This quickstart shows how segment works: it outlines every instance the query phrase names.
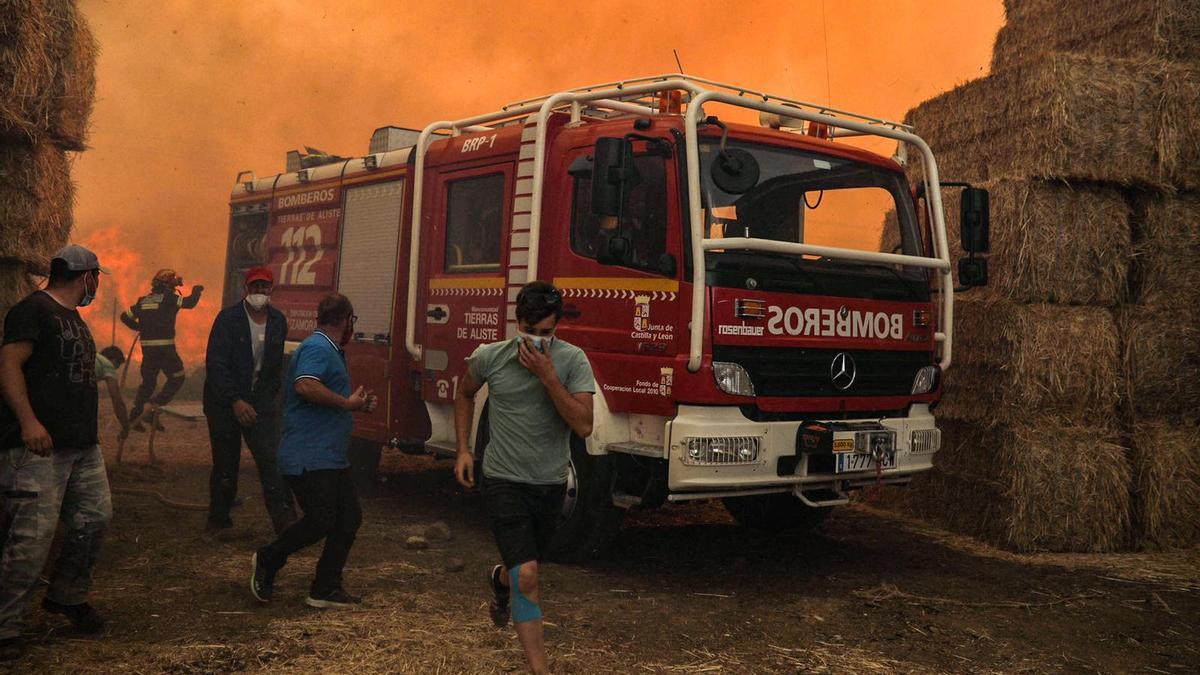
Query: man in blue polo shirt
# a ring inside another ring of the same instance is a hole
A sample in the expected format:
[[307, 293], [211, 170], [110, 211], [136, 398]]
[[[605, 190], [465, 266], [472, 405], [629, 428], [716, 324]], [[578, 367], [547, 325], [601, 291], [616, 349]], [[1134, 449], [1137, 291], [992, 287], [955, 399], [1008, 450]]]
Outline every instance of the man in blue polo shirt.
[[353, 393], [342, 347], [350, 341], [356, 319], [349, 298], [335, 293], [323, 298], [317, 308], [317, 330], [302, 342], [291, 358], [285, 391], [283, 430], [278, 452], [278, 466], [303, 511], [303, 517], [284, 530], [276, 540], [252, 556], [251, 591], [260, 602], [272, 599], [274, 576], [292, 554], [323, 539], [325, 543], [306, 604], [319, 608], [349, 607], [362, 601], [344, 591], [341, 574], [361, 521], [361, 510], [348, 469], [347, 450], [352, 428], [352, 411], [372, 412], [377, 398], [361, 386]]

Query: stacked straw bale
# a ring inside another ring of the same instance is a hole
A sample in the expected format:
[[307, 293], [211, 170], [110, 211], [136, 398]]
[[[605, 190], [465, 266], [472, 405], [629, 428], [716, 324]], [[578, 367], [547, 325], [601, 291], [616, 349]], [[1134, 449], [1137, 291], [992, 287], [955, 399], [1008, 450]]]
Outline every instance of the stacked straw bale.
[[1134, 300], [1117, 313], [1123, 342], [1124, 398], [1123, 411], [1131, 448], [1134, 477], [1134, 526], [1139, 545], [1149, 547], [1185, 546], [1200, 542], [1200, 442], [1196, 436], [1200, 419], [1200, 196], [1193, 194], [1139, 196], [1134, 262], [1131, 267]]
[[987, 427], [1020, 422], [1035, 413], [1078, 423], [1100, 425], [1110, 424], [1116, 416], [1120, 390], [1118, 373], [1120, 342], [1111, 311], [1101, 307], [1014, 303], [964, 297], [955, 304], [954, 363], [945, 373], [942, 402], [937, 410], [942, 416]]
[[[911, 110], [905, 118], [932, 147], [943, 180], [966, 180], [991, 192], [990, 285], [956, 296], [954, 363], [945, 375], [939, 413], [945, 436], [933, 471], [914, 482], [914, 490], [899, 500], [907, 507], [950, 526], [1016, 550], [1103, 551], [1131, 547], [1187, 545], [1200, 542], [1200, 446], [1196, 436], [1200, 401], [1200, 101], [1200, 2], [1194, 0], [1004, 0], [1009, 20], [996, 41], [992, 74], [949, 91]], [[953, 264], [960, 257], [957, 191], [943, 192]], [[888, 251], [897, 244], [896, 232], [885, 231], [879, 247]], [[908, 171], [914, 182], [924, 180], [919, 160]]]
[[0, 4], [0, 310], [4, 311], [32, 289], [29, 274], [46, 274], [50, 254], [66, 243], [71, 232], [74, 188], [70, 176], [71, 162], [68, 151], [84, 151], [95, 92], [95, 67], [98, 49], [87, 23], [72, 0], [3, 0]]
[[943, 444], [936, 457], [937, 469], [916, 479], [901, 503], [917, 515], [936, 520], [952, 529], [970, 533], [998, 546], [1021, 552], [1052, 550], [1098, 552], [1117, 550], [1127, 545], [1130, 513], [1129, 483], [1132, 475], [1115, 426], [1083, 426], [1067, 424], [1057, 417], [1033, 415], [1025, 419], [986, 428], [973, 423], [943, 419]]
[[1200, 541], [1200, 454], [1197, 447], [1197, 438], [1200, 428], [1196, 423], [1152, 417], [1140, 419], [1133, 424], [1132, 433], [1135, 531], [1142, 545], [1157, 547], [1188, 546]]
[[[972, 291], [970, 296], [1002, 299], [1017, 302], [1115, 306], [1124, 301], [1128, 291], [1129, 256], [1133, 255], [1129, 225], [1130, 209], [1120, 191], [1110, 187], [1037, 179], [1006, 179], [976, 183], [989, 191], [991, 217], [994, 224], [990, 238], [989, 285]], [[959, 245], [961, 229], [957, 195], [949, 190], [942, 196], [952, 267], [957, 270], [958, 260], [966, 256]], [[879, 251], [892, 252], [900, 246], [900, 235], [893, 211], [888, 213], [882, 230]]]
[[1200, 4], [1193, 0], [1092, 0], [1086, 9], [1065, 7], [1062, 0], [1005, 0], [1007, 23], [997, 35], [991, 68], [995, 70], [1043, 58], [1048, 51], [1071, 52], [1121, 58], [1149, 57], [1167, 60], [1200, 61]]
[[1195, 160], [1196, 140], [1200, 135], [1200, 116], [1195, 115], [1200, 98], [1200, 78], [1195, 67], [1148, 59], [1113, 59], [1071, 54], [1049, 54], [1039, 61], [1017, 65], [964, 85], [923, 103], [909, 112], [905, 121], [916, 127], [935, 153], [941, 177], [976, 182], [1009, 177], [1036, 177], [1143, 186], [1200, 185], [1200, 165]]

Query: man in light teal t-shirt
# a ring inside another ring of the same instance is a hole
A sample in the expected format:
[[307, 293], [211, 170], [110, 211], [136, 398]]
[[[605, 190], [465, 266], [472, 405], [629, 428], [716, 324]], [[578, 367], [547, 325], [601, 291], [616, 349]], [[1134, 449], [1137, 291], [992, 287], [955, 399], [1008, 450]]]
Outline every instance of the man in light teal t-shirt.
[[560, 515], [566, 488], [571, 433], [585, 439], [592, 431], [595, 382], [585, 353], [577, 347], [552, 336], [562, 313], [562, 295], [550, 282], [534, 281], [523, 287], [518, 296], [515, 311], [519, 332], [515, 339], [480, 346], [468, 360], [467, 371], [455, 401], [455, 422], [458, 452], [455, 477], [466, 487], [474, 486], [474, 459], [468, 443], [476, 393], [487, 383], [489, 440], [484, 451], [482, 485], [484, 500], [503, 563], [492, 569], [491, 584], [494, 596], [489, 606], [494, 624], [506, 625], [510, 613], [532, 672], [547, 672], [537, 571]]

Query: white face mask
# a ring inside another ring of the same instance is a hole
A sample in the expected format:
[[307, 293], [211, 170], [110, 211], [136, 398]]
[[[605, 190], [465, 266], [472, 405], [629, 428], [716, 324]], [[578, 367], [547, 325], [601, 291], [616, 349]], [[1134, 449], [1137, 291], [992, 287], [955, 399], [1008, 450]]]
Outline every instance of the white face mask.
[[253, 310], [257, 311], [261, 311], [269, 304], [269, 296], [265, 294], [251, 294], [246, 296], [246, 301]]
[[529, 340], [532, 344], [534, 348], [540, 351], [545, 352], [553, 342], [555, 336], [536, 336], [520, 332], [517, 332], [517, 340]]

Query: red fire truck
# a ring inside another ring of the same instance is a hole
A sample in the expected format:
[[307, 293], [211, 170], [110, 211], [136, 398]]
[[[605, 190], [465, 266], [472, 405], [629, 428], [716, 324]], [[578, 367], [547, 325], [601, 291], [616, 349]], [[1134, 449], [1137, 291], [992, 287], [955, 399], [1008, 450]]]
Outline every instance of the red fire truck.
[[[351, 158], [290, 156], [288, 172], [261, 178], [243, 171], [232, 190], [225, 302], [239, 298], [241, 271], [264, 262], [277, 273], [273, 302], [289, 318], [289, 340], [299, 341], [314, 328], [317, 299], [335, 289], [353, 299], [359, 320], [347, 357], [353, 380], [382, 394], [380, 414], [356, 416], [352, 455], [372, 469], [382, 448], [454, 456], [453, 400], [468, 356], [479, 344], [514, 338], [516, 291], [533, 278], [550, 280], [563, 291], [565, 315], [556, 334], [586, 351], [597, 379], [594, 434], [573, 444], [568, 494], [554, 547], [560, 560], [593, 556], [616, 536], [625, 510], [699, 499], [722, 499], [733, 517], [746, 525], [777, 530], [811, 527], [856, 489], [876, 483], [902, 484], [930, 466], [941, 439], [931, 411], [940, 397], [940, 376], [951, 360], [954, 287], [936, 164], [928, 146], [906, 125], [675, 73], [593, 86], [517, 102], [468, 119], [434, 122], [419, 132], [388, 127], [376, 131], [368, 155]], [[967, 187], [962, 202], [963, 248], [986, 252], [987, 193]], [[887, 218], [897, 249], [845, 245]], [[961, 285], [986, 283], [986, 260], [973, 255], [959, 263]], [[486, 388], [480, 395], [472, 440], [477, 459], [487, 444]], [[863, 150], [845, 137], [874, 137], [897, 142], [893, 159]], [[920, 163], [921, 186], [911, 187], [903, 170], [909, 156]]]

